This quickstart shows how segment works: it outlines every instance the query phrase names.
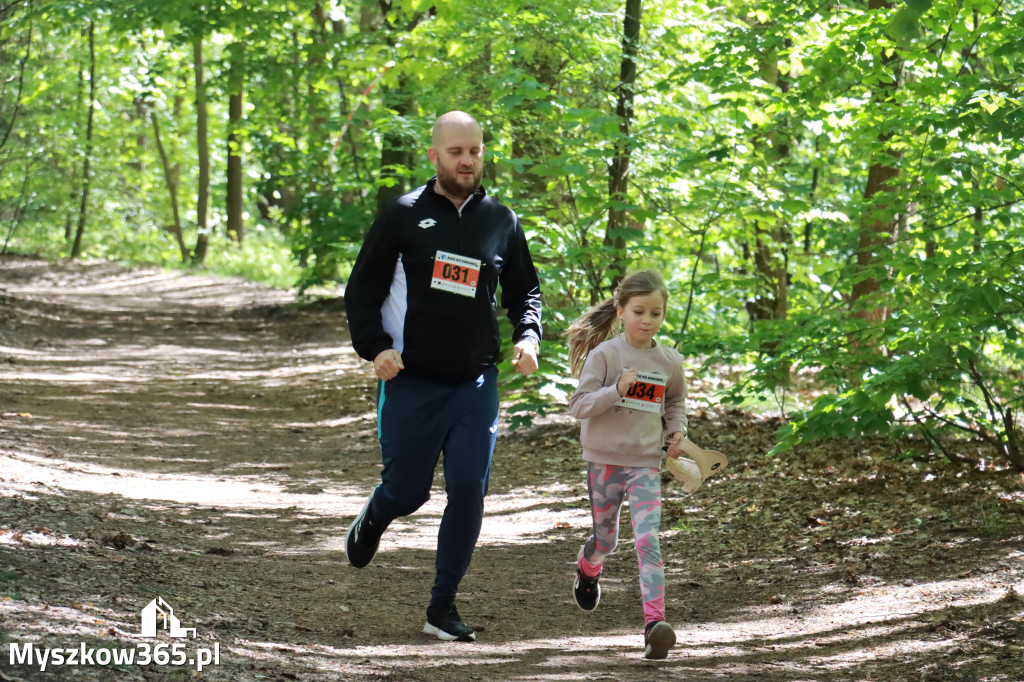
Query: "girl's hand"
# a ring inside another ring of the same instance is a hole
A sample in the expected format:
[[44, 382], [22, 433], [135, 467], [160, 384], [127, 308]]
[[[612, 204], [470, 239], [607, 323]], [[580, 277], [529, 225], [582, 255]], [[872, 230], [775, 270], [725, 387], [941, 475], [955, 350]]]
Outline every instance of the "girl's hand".
[[637, 370], [628, 368], [623, 371], [617, 384], [617, 390], [620, 396], [624, 396], [627, 392], [637, 381]]
[[666, 451], [666, 456], [674, 459], [679, 457], [683, 452], [681, 445], [684, 435], [682, 431], [677, 431], [672, 434], [672, 439]]

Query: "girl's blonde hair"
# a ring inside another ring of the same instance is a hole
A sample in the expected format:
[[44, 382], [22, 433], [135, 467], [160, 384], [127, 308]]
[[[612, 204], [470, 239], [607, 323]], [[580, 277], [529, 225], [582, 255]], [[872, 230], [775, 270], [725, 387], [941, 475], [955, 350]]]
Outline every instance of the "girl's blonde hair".
[[611, 336], [617, 320], [617, 308], [625, 307], [632, 297], [660, 293], [667, 304], [669, 296], [667, 287], [661, 274], [653, 270], [639, 270], [626, 275], [617, 286], [612, 297], [593, 306], [571, 324], [567, 332], [569, 349], [569, 361], [571, 373], [577, 376], [591, 350]]

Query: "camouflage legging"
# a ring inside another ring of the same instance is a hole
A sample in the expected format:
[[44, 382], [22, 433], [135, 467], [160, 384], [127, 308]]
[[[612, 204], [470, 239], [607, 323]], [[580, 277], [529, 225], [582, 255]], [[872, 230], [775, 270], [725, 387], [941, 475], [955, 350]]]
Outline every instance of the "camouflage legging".
[[604, 559], [615, 550], [618, 541], [620, 514], [623, 501], [628, 499], [638, 557], [640, 584], [646, 623], [665, 619], [665, 575], [658, 534], [661, 520], [661, 482], [659, 470], [655, 468], [627, 467], [594, 463], [588, 463], [588, 483], [593, 519], [593, 533], [581, 549], [579, 567], [586, 575], [595, 576], [600, 573]]

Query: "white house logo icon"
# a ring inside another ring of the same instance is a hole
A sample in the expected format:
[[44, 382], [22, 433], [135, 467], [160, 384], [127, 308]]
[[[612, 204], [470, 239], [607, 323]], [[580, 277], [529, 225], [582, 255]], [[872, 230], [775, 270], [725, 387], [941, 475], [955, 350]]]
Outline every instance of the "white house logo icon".
[[187, 638], [191, 632], [192, 637], [196, 637], [196, 628], [182, 628], [179, 619], [173, 615], [173, 608], [161, 597], [156, 597], [141, 611], [142, 631], [142, 637], [157, 637], [158, 618], [162, 619], [162, 629], [167, 630], [170, 637]]
[[437, 224], [436, 220], [431, 218], [427, 218], [418, 222], [418, 226], [423, 229], [429, 228]]

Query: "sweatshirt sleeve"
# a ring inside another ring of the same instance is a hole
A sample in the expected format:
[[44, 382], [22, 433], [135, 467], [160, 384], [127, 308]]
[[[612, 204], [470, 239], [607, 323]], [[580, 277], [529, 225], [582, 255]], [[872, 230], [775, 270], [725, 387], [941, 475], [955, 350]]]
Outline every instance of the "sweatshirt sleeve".
[[528, 338], [539, 344], [542, 338], [542, 326], [541, 322], [542, 306], [539, 282], [524, 232], [517, 217], [515, 217], [515, 226], [509, 240], [507, 261], [503, 264], [500, 277], [501, 289], [501, 305], [508, 310], [508, 318], [513, 327], [513, 344]]
[[[615, 383], [610, 386], [604, 386], [609, 370], [607, 356], [595, 350], [588, 357], [581, 372], [577, 389], [570, 400], [569, 411], [573, 417], [580, 420], [589, 418], [602, 414], [608, 410], [621, 399]], [[616, 378], [621, 371], [621, 367], [615, 370]]]
[[374, 221], [363, 243], [346, 286], [344, 298], [353, 346], [359, 356], [372, 362], [379, 353], [393, 347], [393, 339], [384, 331], [381, 309], [390, 292], [396, 264], [400, 254], [393, 230], [389, 223], [387, 209]]
[[674, 371], [670, 374], [666, 389], [666, 395], [663, 419], [666, 432], [671, 433], [681, 430], [685, 436], [688, 432], [688, 422], [685, 405], [687, 394], [687, 389], [684, 372], [682, 366], [682, 356], [676, 355], [674, 361]]

